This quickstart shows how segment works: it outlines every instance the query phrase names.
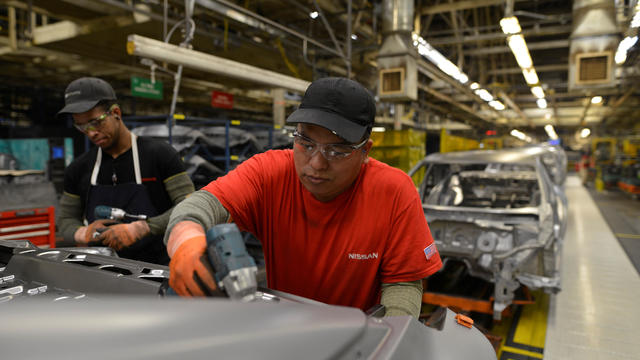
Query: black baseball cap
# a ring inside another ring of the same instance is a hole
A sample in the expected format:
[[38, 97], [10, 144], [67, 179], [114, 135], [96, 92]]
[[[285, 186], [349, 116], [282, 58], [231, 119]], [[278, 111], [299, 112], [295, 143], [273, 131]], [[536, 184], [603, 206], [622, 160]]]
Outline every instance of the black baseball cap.
[[86, 112], [92, 109], [102, 100], [116, 100], [116, 96], [115, 92], [109, 83], [101, 79], [93, 77], [84, 77], [72, 81], [67, 87], [65, 91], [65, 106], [57, 114], [57, 116], [67, 113], [76, 114]]
[[346, 78], [336, 77], [329, 77], [319, 79], [311, 83], [307, 89], [300, 105], [286, 120], [286, 124], [307, 123], [322, 126], [350, 143], [358, 143], [371, 129], [375, 119], [376, 109], [373, 97], [368, 90], [357, 82]]

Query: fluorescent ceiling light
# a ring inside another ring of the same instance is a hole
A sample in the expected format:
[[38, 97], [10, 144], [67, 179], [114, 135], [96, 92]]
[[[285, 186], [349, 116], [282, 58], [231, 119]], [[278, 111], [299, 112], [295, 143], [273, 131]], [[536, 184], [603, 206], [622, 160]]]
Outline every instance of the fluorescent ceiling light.
[[500, 111], [505, 109], [505, 105], [499, 101], [495, 100], [489, 102], [489, 105], [495, 109]]
[[523, 133], [520, 131], [516, 129], [514, 129], [510, 132], [510, 136], [511, 135], [519, 139], [524, 141], [525, 140], [527, 136]]
[[547, 107], [547, 101], [543, 98], [536, 100], [536, 102], [538, 107], [542, 109], [548, 108]]
[[384, 132], [386, 131], [385, 127], [372, 127], [372, 132]]
[[502, 18], [500, 21], [500, 25], [502, 29], [503, 32], [508, 35], [511, 34], [516, 34], [521, 32], [521, 28], [518, 20], [517, 17], [513, 16], [514, 17]]
[[580, 136], [583, 138], [585, 138], [589, 136], [591, 132], [589, 128], [583, 128], [580, 133]]
[[469, 85], [470, 89], [475, 90], [479, 88], [479, 84], [476, 82], [474, 82]]
[[539, 83], [539, 79], [536, 72], [534, 68], [532, 68], [534, 67], [526, 69], [522, 69], [522, 72], [526, 82], [530, 85], [535, 85]]
[[603, 99], [602, 96], [595, 96], [591, 98], [591, 103], [594, 104], [599, 104], [601, 103]]
[[358, 38], [356, 34], [352, 34], [351, 37], [352, 40], [357, 40]]
[[558, 139], [557, 133], [556, 133], [554, 128], [551, 124], [547, 124], [544, 128], [546, 132], [550, 139], [554, 140]]
[[636, 12], [633, 18], [630, 26], [631, 28], [635, 28], [640, 27], [640, 12]]
[[615, 57], [614, 59], [617, 65], [619, 65], [623, 64], [626, 60], [627, 56], [626, 57], [626, 52], [622, 51], [618, 51], [615, 53]]
[[533, 95], [540, 99], [544, 98], [545, 96], [544, 92], [541, 86], [535, 86], [530, 89]]
[[619, 44], [615, 54], [615, 60], [616, 64], [620, 65], [625, 62], [627, 57], [627, 53], [630, 48], [634, 46], [638, 39], [638, 35], [633, 37], [625, 37]]
[[316, 11], [312, 11], [314, 12], [309, 13], [310, 18], [312, 19], [316, 19], [319, 15], [320, 14]]
[[637, 42], [638, 38], [638, 36], [629, 37], [627, 36], [621, 41], [618, 47], [618, 51], [622, 49], [626, 51], [630, 49]]
[[508, 44], [512, 51], [520, 68], [526, 69], [527, 68], [531, 68], [533, 64], [525, 41], [523, 36], [520, 34], [518, 35], [513, 35], [509, 36], [508, 40]]
[[467, 83], [469, 80], [468, 76], [462, 72], [459, 68], [440, 53], [429, 44], [421, 37], [414, 33], [413, 32], [412, 37], [414, 46], [416, 46], [419, 54], [427, 58], [445, 73], [463, 84]]
[[474, 92], [474, 93], [479, 96], [482, 100], [489, 102], [493, 100], [494, 99], [493, 97], [487, 90], [483, 89], [479, 89]]

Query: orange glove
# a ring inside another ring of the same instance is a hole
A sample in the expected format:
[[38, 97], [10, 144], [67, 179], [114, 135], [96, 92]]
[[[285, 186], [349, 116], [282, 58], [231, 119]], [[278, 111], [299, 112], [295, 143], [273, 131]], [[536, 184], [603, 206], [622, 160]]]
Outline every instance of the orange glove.
[[126, 224], [119, 224], [110, 226], [107, 230], [101, 233], [96, 239], [101, 241], [106, 245], [116, 250], [120, 250], [131, 245], [150, 233], [150, 229], [149, 226], [145, 220], [140, 220]]
[[[213, 276], [214, 271], [205, 253], [206, 249], [206, 240], [204, 232], [200, 226], [192, 222], [184, 221], [176, 225], [171, 233], [168, 246], [170, 254], [172, 257], [169, 265], [170, 269], [169, 284], [180, 296], [202, 296], [211, 295], [216, 291], [217, 287]], [[177, 250], [172, 245], [177, 243]], [[199, 229], [194, 230], [194, 227], [200, 227]]]
[[79, 227], [74, 236], [74, 240], [78, 246], [87, 246], [91, 242], [96, 241], [100, 231], [106, 230], [109, 225], [116, 223], [116, 221], [109, 219], [101, 219], [93, 222], [87, 226]]

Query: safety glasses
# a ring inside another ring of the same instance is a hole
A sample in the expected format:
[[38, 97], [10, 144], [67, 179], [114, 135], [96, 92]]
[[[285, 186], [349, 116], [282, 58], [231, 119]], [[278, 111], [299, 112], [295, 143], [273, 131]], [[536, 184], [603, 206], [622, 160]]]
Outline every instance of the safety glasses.
[[331, 161], [344, 159], [350, 156], [354, 151], [363, 147], [367, 143], [368, 139], [364, 139], [361, 143], [357, 144], [319, 144], [296, 131], [293, 132], [294, 140], [294, 144], [298, 145], [304, 152], [306, 156], [313, 157], [319, 150], [326, 160]]
[[113, 104], [108, 111], [97, 117], [83, 124], [74, 123], [74, 127], [85, 134], [89, 131], [96, 131], [100, 129], [104, 124], [104, 122], [108, 116], [112, 114], [113, 110], [119, 106], [117, 104]]

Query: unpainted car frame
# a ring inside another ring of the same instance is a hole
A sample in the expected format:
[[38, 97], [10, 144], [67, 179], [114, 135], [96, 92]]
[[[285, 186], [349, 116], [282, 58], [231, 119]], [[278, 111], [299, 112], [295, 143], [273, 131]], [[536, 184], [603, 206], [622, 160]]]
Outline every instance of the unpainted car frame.
[[410, 177], [424, 167], [425, 175], [419, 189], [424, 211], [437, 247], [445, 265], [452, 259], [464, 263], [471, 276], [481, 278], [494, 284], [493, 318], [500, 319], [503, 311], [513, 302], [516, 290], [523, 284], [530, 289], [543, 289], [547, 292], [555, 293], [560, 290], [560, 254], [567, 221], [567, 201], [563, 187], [566, 176], [566, 154], [558, 146], [539, 145], [513, 149], [437, 153], [427, 156], [409, 171]]

